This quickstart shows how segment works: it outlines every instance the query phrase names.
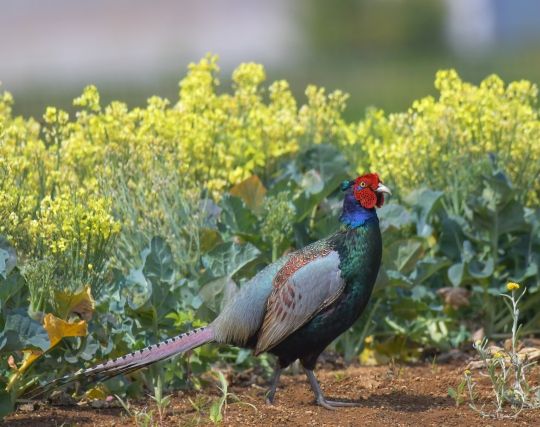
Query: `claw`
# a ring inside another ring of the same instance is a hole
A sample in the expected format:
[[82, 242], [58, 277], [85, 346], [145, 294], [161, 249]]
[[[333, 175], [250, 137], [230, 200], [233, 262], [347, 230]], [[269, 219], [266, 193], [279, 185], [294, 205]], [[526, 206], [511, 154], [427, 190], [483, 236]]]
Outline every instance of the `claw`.
[[332, 405], [323, 397], [319, 397], [317, 400], [317, 404], [320, 406], [324, 407], [325, 409], [332, 410], [336, 410], [337, 408], [337, 407]]
[[340, 407], [352, 407], [362, 405], [358, 402], [352, 402], [336, 400], [327, 400], [324, 396], [321, 389], [319, 384], [312, 370], [305, 369], [306, 374], [308, 378], [312, 389], [315, 395], [316, 401], [318, 405], [330, 410], [335, 410]]

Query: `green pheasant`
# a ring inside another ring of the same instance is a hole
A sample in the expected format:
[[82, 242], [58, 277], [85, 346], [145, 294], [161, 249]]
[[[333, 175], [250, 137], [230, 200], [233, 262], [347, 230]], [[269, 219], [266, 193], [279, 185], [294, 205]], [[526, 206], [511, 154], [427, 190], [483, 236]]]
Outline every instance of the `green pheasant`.
[[313, 371], [319, 356], [328, 344], [345, 331], [358, 319], [368, 303], [381, 263], [382, 243], [376, 208], [383, 206], [385, 193], [390, 195], [390, 190], [382, 184], [377, 174], [371, 173], [343, 183], [344, 200], [340, 220], [342, 224], [341, 230], [324, 239], [284, 256], [262, 270], [243, 286], [239, 293], [208, 326], [168, 339], [162, 342], [57, 380], [51, 384], [63, 384], [79, 379], [102, 380], [143, 367], [210, 342], [215, 342], [251, 348], [256, 355], [267, 352], [277, 355], [278, 363], [267, 397], [269, 403], [273, 402], [281, 370], [299, 359], [304, 368], [318, 404], [328, 409], [353, 405], [353, 402], [333, 401], [325, 399]]

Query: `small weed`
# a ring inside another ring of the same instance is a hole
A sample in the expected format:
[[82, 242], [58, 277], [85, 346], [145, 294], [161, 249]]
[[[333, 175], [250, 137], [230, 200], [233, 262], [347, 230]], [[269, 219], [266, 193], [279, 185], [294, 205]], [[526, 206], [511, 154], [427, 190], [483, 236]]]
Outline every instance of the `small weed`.
[[245, 405], [252, 407], [257, 412], [256, 406], [246, 402], [242, 402], [239, 397], [235, 394], [228, 391], [228, 383], [225, 377], [221, 371], [217, 371], [217, 376], [221, 386], [218, 386], [221, 392], [221, 396], [216, 400], [212, 404], [210, 408], [210, 413], [209, 418], [214, 424], [218, 424], [222, 422], [225, 413], [227, 408], [228, 401], [231, 400], [235, 402], [240, 404]]
[[438, 356], [434, 355], [431, 362], [431, 374], [434, 375], [439, 371], [439, 368], [437, 364], [437, 357]]
[[[524, 409], [540, 408], [540, 387], [530, 387], [528, 380], [529, 370], [534, 363], [529, 363], [526, 358], [520, 356], [517, 351], [517, 343], [520, 327], [518, 323], [520, 313], [518, 305], [525, 292], [526, 288], [519, 296], [515, 295], [520, 286], [515, 283], [510, 283], [506, 286], [511, 295], [501, 294], [511, 314], [512, 320], [511, 350], [498, 350], [492, 354], [487, 347], [487, 338], [476, 342], [473, 346], [479, 355], [487, 373], [481, 372], [481, 375], [488, 377], [491, 383], [495, 407], [493, 412], [485, 411], [485, 405], [478, 407], [476, 402], [478, 397], [475, 389], [476, 383], [470, 370], [465, 370], [464, 377], [468, 391], [471, 408], [484, 417], [503, 418], [515, 418]], [[510, 405], [511, 411], [504, 410]]]
[[458, 408], [462, 402], [463, 404], [465, 397], [465, 386], [467, 385], [467, 381], [466, 378], [462, 378], [461, 382], [460, 382], [456, 388], [450, 387], [448, 389], [448, 395], [455, 400], [455, 404]]
[[396, 360], [392, 357], [388, 365], [388, 368], [386, 373], [386, 377], [391, 381], [398, 380], [401, 378], [403, 371], [403, 367], [397, 363], [396, 364]]
[[138, 427], [152, 427], [161, 425], [154, 420], [154, 411], [148, 411], [146, 407], [142, 409], [133, 408], [129, 402], [122, 400], [118, 395], [114, 395], [128, 415]]
[[336, 382], [340, 382], [348, 378], [348, 374], [344, 371], [337, 371], [334, 373], [334, 377], [336, 381]]

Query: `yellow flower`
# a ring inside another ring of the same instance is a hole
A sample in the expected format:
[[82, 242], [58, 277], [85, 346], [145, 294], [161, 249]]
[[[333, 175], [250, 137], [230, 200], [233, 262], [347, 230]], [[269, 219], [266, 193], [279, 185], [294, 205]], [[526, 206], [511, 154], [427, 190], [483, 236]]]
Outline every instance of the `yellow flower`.
[[500, 352], [498, 351], [494, 353], [493, 358], [498, 359], [500, 359], [504, 357], [504, 355]]
[[519, 289], [520, 287], [521, 286], [517, 283], [513, 282], [509, 282], [506, 286], [507, 290], [510, 291], [514, 291]]
[[464, 372], [464, 373], [466, 376], [470, 376], [471, 375], [471, 371], [468, 369], [467, 368]]

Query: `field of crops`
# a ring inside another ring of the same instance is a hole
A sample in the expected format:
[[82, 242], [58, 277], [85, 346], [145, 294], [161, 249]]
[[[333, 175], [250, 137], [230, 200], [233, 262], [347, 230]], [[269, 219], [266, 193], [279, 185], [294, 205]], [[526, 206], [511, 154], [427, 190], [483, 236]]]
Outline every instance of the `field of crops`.
[[[485, 336], [496, 341], [510, 337], [513, 318], [500, 294], [512, 280], [528, 290], [521, 302], [520, 320], [522, 336], [540, 334], [540, 124], [537, 87], [526, 80], [506, 83], [491, 75], [477, 86], [462, 81], [454, 70], [441, 71], [434, 77], [438, 95], [416, 100], [406, 112], [391, 114], [372, 108], [355, 122], [343, 119], [348, 95], [309, 85], [302, 100], [294, 98], [286, 81], [267, 83], [263, 66], [252, 63], [240, 64], [232, 75], [232, 92], [220, 90], [217, 57], [207, 56], [189, 69], [180, 82], [178, 99], [149, 98], [146, 107], [131, 109], [120, 100], [102, 106], [98, 89], [89, 85], [75, 101], [76, 115], [49, 106], [41, 118], [13, 117], [13, 97], [6, 91], [0, 94], [0, 372], [6, 390], [0, 392], [0, 414], [10, 413], [16, 400], [38, 384], [208, 323], [249, 277], [286, 252], [326, 236], [338, 228], [337, 213], [341, 207], [340, 182], [368, 171], [377, 172], [395, 194], [379, 212], [384, 243], [383, 264], [370, 305], [358, 323], [331, 345], [348, 362], [367, 364], [419, 361], [448, 350], [470, 348], [472, 342]], [[226, 364], [239, 370], [252, 369], [269, 375], [271, 356], [252, 357], [248, 350], [212, 345], [195, 350], [188, 358], [177, 358], [88, 390], [84, 398], [117, 394], [125, 399], [150, 391], [159, 401], [168, 390], [200, 388], [203, 373]]]

